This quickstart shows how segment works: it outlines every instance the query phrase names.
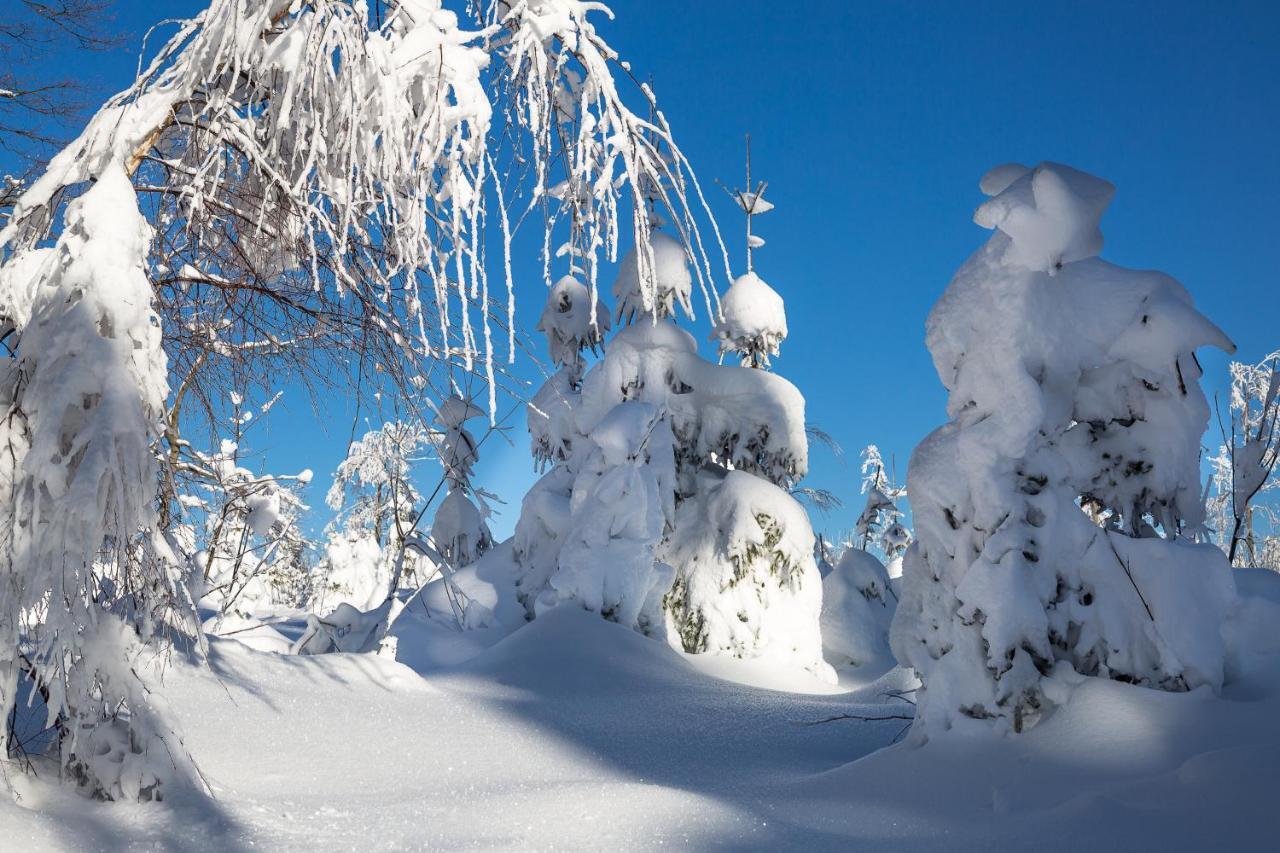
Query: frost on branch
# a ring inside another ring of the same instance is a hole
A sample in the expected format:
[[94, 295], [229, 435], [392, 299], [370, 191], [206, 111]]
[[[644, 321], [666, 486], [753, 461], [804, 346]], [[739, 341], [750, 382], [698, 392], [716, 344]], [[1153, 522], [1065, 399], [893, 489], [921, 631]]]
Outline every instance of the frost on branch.
[[915, 669], [923, 682], [915, 730], [917, 741], [953, 729], [1025, 730], [1066, 698], [1071, 671], [1176, 691], [1222, 684], [1224, 651], [1221, 627], [1234, 598], [1232, 577], [1220, 550], [1190, 540], [1204, 520], [1197, 451], [1209, 417], [1194, 351], [1203, 345], [1234, 349], [1223, 333], [1196, 310], [1186, 289], [1166, 275], [1120, 268], [1095, 257], [1102, 243], [1096, 225], [1111, 191], [1109, 183], [1048, 162], [1030, 170], [1004, 168], [987, 176], [982, 187], [997, 196], [977, 211], [978, 222], [999, 229], [960, 269], [927, 320], [927, 342], [948, 395], [949, 422], [925, 439], [912, 456], [908, 479], [918, 540], [905, 553], [902, 595], [890, 638], [898, 661]]
[[1226, 423], [1219, 417], [1223, 443], [1217, 455], [1211, 458], [1213, 492], [1209, 501], [1212, 527], [1218, 541], [1234, 565], [1264, 567], [1280, 572], [1280, 508], [1274, 498], [1280, 493], [1280, 480], [1274, 476], [1280, 457], [1280, 352], [1274, 352], [1257, 364], [1230, 363], [1231, 390]]
[[106, 167], [92, 188], [65, 209], [66, 224], [54, 249], [41, 251], [37, 286], [20, 288], [31, 300], [10, 315], [22, 336], [18, 356], [3, 366], [3, 484], [0, 613], [0, 718], [9, 720], [21, 677], [35, 678], [47, 693], [48, 723], [57, 729], [63, 769], [90, 793], [112, 799], [152, 798], [187, 765], [178, 739], [156, 715], [134, 668], [146, 640], [176, 629], [194, 631], [193, 614], [168, 544], [154, 532], [157, 467], [151, 448], [167, 391], [166, 365], [143, 263], [151, 234], [121, 167]]

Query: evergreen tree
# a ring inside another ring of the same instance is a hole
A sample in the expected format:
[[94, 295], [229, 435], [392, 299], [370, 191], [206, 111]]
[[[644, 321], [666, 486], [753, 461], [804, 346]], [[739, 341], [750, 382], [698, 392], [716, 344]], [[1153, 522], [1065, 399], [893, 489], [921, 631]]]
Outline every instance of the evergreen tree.
[[1046, 162], [1033, 169], [1006, 165], [986, 174], [981, 187], [990, 197], [974, 218], [996, 233], [961, 268], [929, 316], [927, 342], [949, 398], [950, 422], [927, 437], [912, 455], [908, 478], [918, 539], [905, 553], [902, 598], [892, 630], [893, 653], [922, 680], [914, 731], [917, 740], [955, 728], [1022, 732], [1051, 710], [1063, 694], [1062, 670], [1174, 690], [1221, 685], [1225, 653], [1221, 627], [1234, 598], [1230, 568], [1219, 549], [1191, 541], [1204, 521], [1198, 450], [1209, 416], [1194, 350], [1205, 345], [1234, 349], [1224, 333], [1197, 312], [1187, 291], [1167, 275], [1124, 269], [1097, 258], [1103, 241], [1098, 223], [1115, 190], [1109, 183], [1065, 166]]

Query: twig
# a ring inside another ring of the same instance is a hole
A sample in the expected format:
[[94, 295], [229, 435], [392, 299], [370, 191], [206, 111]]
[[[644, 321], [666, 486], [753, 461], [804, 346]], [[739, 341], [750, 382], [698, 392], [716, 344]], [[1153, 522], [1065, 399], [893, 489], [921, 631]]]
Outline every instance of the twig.
[[850, 719], [862, 721], [886, 721], [897, 720], [914, 721], [914, 715], [893, 714], [881, 715], [872, 715], [842, 714], [827, 718], [813, 721], [804, 721], [799, 723], [800, 725], [813, 726], [841, 720]]

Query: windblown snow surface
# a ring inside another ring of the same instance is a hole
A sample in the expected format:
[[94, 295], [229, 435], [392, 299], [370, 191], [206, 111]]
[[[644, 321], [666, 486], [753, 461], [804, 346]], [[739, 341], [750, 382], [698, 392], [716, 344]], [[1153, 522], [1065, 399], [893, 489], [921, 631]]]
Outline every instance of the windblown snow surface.
[[919, 749], [893, 744], [905, 721], [821, 720], [844, 714], [894, 717], [910, 712], [910, 705], [886, 693], [911, 686], [904, 672], [843, 672], [841, 688], [741, 662], [687, 657], [589, 613], [563, 606], [485, 649], [484, 631], [470, 637], [427, 628], [411, 639], [441, 645], [438, 655], [405, 655], [418, 669], [374, 655], [285, 656], [251, 649], [233, 640], [214, 640], [207, 669], [176, 662], [168, 668], [163, 687], [192, 753], [215, 793], [213, 800], [181, 795], [156, 805], [95, 803], [47, 781], [11, 775], [22, 799], [0, 803], [1, 850], [676, 850], [1184, 850], [1261, 849], [1270, 835], [1280, 763], [1280, 574], [1240, 570], [1241, 606], [1231, 629], [1230, 681], [1220, 698], [1203, 689], [1179, 695], [1090, 678], [1045, 722], [1018, 738], [934, 740]]

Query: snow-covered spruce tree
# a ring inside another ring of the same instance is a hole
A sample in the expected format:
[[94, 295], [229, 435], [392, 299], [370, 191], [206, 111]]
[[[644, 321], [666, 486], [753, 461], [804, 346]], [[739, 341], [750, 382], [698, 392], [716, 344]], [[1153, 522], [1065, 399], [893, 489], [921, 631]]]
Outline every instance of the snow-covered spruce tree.
[[1222, 684], [1224, 649], [1221, 627], [1235, 594], [1228, 565], [1219, 549], [1190, 541], [1204, 517], [1197, 451], [1209, 417], [1194, 351], [1204, 344], [1234, 350], [1226, 335], [1196, 311], [1187, 290], [1165, 274], [1124, 269], [1101, 260], [1099, 221], [1115, 190], [1111, 184], [1065, 166], [1046, 162], [1033, 169], [1014, 165], [993, 169], [980, 183], [989, 198], [974, 219], [997, 233], [962, 266], [927, 321], [927, 342], [948, 395], [949, 422], [926, 438], [913, 454], [908, 475], [917, 540], [905, 554], [902, 597], [892, 629], [892, 650], [922, 681], [913, 738], [918, 742], [949, 730], [1024, 731], [1062, 701], [1081, 676], [1100, 676], [1173, 691]]
[[455, 569], [471, 564], [491, 548], [494, 543], [484, 514], [471, 497], [474, 491], [471, 481], [474, 465], [478, 459], [478, 446], [474, 437], [464, 426], [467, 420], [484, 415], [481, 410], [454, 393], [438, 407], [435, 421], [442, 431], [433, 437], [437, 455], [443, 468], [447, 493], [436, 512], [431, 529], [431, 539], [440, 556]]
[[1264, 567], [1280, 572], [1280, 509], [1274, 497], [1280, 494], [1280, 480], [1273, 476], [1280, 459], [1280, 352], [1274, 352], [1255, 365], [1237, 362], [1230, 363], [1231, 391], [1227, 424], [1221, 424], [1223, 443], [1217, 455], [1211, 459], [1213, 493], [1209, 499], [1210, 516], [1216, 539], [1234, 565]]
[[[866, 495], [864, 506], [855, 523], [853, 539], [847, 543], [833, 569], [825, 575], [823, 582], [822, 634], [825, 647], [833, 662], [860, 665], [889, 658], [888, 633], [896, 608], [897, 596], [892, 580], [900, 573], [900, 562], [896, 558], [909, 544], [910, 534], [900, 522], [901, 513], [896, 502], [906, 494], [906, 489], [893, 483], [878, 447], [872, 443], [861, 452], [862, 492]], [[884, 559], [877, 556], [873, 548], [877, 549]]]
[[859, 548], [865, 552], [874, 544], [879, 547], [887, 560], [891, 560], [904, 550], [910, 541], [910, 534], [900, 522], [902, 514], [896, 503], [907, 494], [906, 488], [895, 484], [886, 470], [879, 448], [873, 444], [868, 446], [861, 452], [862, 492], [865, 496], [864, 507], [855, 523], [854, 533]]
[[765, 245], [765, 240], [754, 232], [754, 217], [774, 210], [774, 205], [763, 197], [768, 183], [761, 181], [753, 188], [751, 184], [750, 141], [747, 137], [746, 189], [729, 192], [746, 217], [746, 273], [736, 279], [720, 301], [719, 318], [712, 333], [712, 340], [718, 340], [721, 357], [730, 354], [736, 355], [742, 365], [757, 368], [769, 367], [771, 356], [777, 356], [781, 344], [788, 334], [784, 303], [781, 297], [755, 273], [753, 251]]
[[[628, 324], [610, 339], [604, 356], [582, 379], [580, 389], [553, 377], [555, 411], [544, 400], [553, 396], [545, 390], [529, 417], [536, 449], [558, 461], [525, 498], [516, 534], [520, 594], [531, 616], [568, 599], [651, 633], [664, 634], [676, 648], [744, 657], [769, 657], [831, 676], [822, 658], [818, 623], [822, 593], [813, 555], [814, 538], [805, 512], [787, 492], [804, 474], [808, 459], [802, 397], [790, 383], [763, 370], [713, 365], [699, 356], [694, 339], [672, 322], [677, 309], [690, 313], [692, 278], [686, 251], [672, 238], [656, 233], [650, 241], [656, 274], [651, 288], [646, 287], [634, 254], [623, 260], [613, 288], [618, 319]], [[600, 330], [589, 307], [576, 313], [575, 352]], [[746, 334], [733, 337], [761, 353], [770, 348], [759, 337]], [[666, 624], [654, 624], [657, 601], [661, 600]], [[774, 316], [767, 329], [785, 328], [785, 318]], [[616, 560], [593, 559], [593, 552], [616, 554]]]

